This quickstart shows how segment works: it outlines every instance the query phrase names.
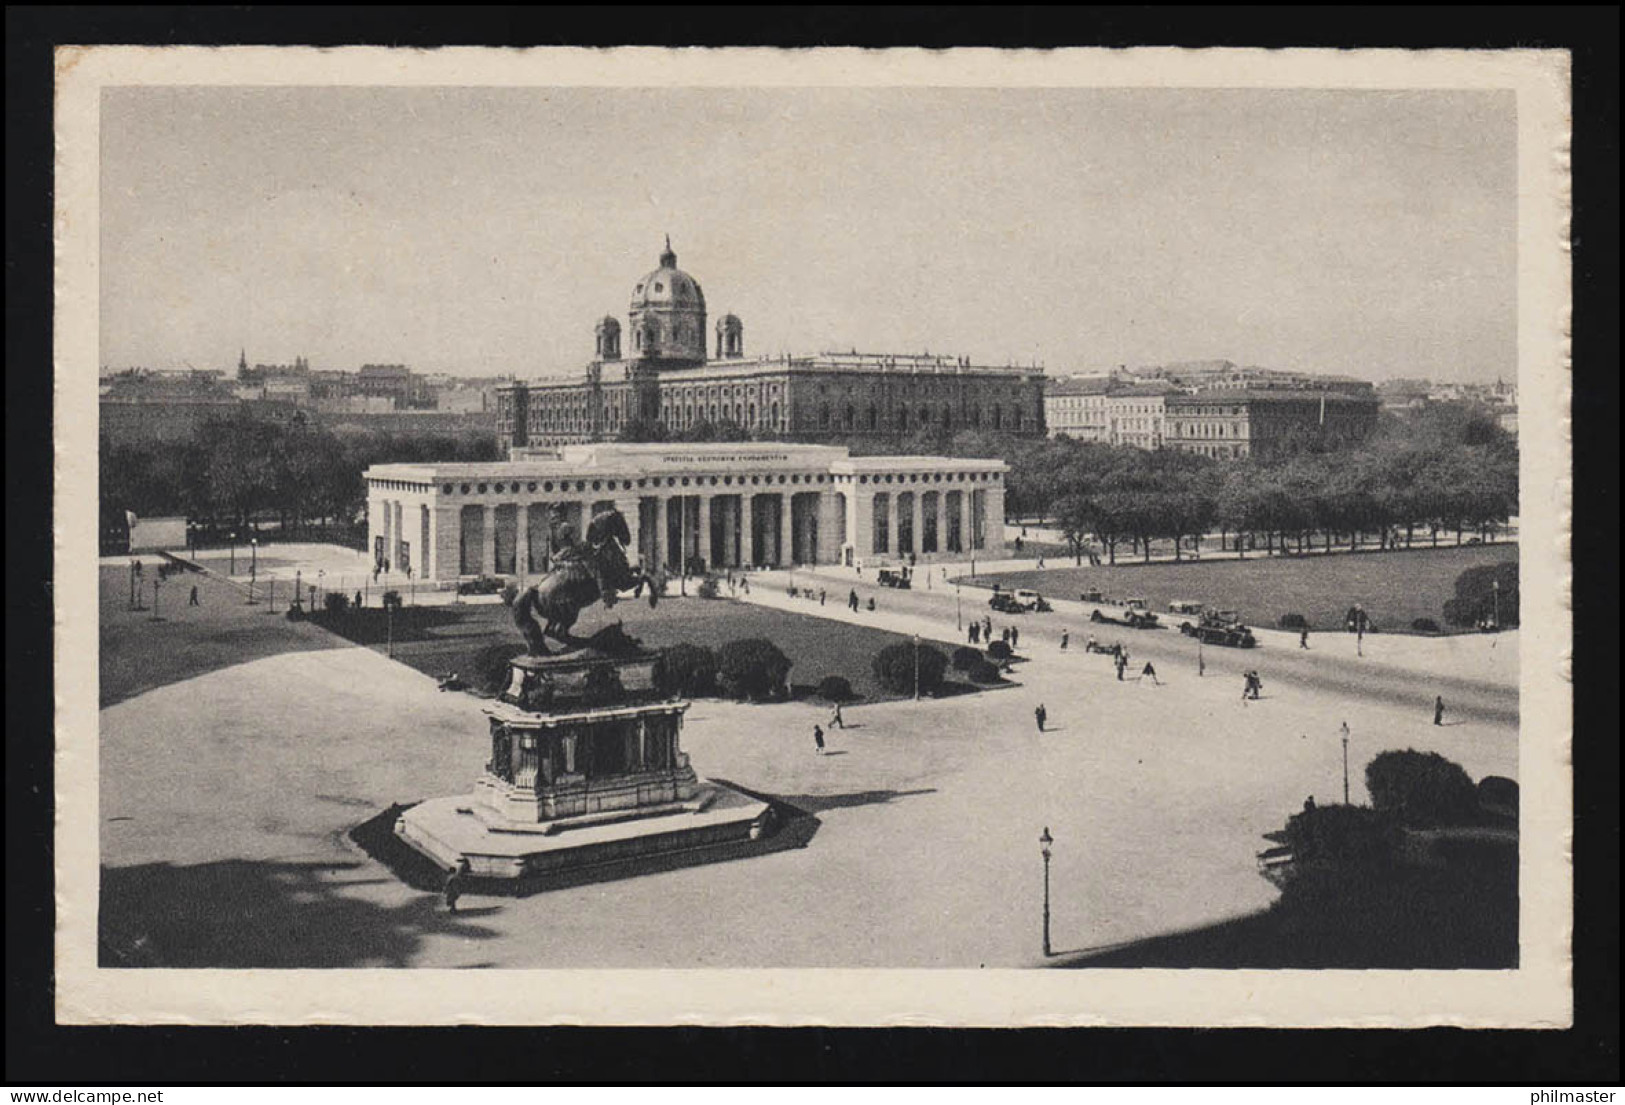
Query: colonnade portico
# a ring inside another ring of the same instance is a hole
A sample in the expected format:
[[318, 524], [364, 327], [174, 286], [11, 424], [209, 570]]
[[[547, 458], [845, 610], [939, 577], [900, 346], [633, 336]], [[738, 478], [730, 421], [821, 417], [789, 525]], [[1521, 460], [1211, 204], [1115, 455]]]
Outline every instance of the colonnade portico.
[[802, 564], [913, 560], [1001, 553], [1005, 464], [997, 460], [933, 457], [851, 457], [840, 447], [768, 443], [653, 445], [603, 443], [546, 451], [517, 449], [507, 462], [379, 465], [367, 471], [370, 546], [375, 562], [414, 568], [424, 580], [449, 581], [475, 576], [522, 578], [546, 571], [567, 537], [579, 538], [595, 513], [614, 507], [628, 523], [628, 558], [650, 569], [781, 567]]

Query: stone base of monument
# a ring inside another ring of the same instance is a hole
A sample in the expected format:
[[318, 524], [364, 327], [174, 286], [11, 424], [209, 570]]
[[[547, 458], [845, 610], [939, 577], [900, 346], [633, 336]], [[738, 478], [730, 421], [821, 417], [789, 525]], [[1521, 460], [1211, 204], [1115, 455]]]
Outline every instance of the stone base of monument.
[[472, 876], [509, 879], [574, 870], [758, 839], [772, 829], [770, 805], [724, 785], [699, 778], [681, 747], [681, 729], [688, 702], [661, 696], [654, 677], [660, 656], [633, 644], [610, 656], [591, 648], [563, 656], [523, 656], [513, 660], [506, 690], [486, 708], [492, 753], [471, 794], [428, 800], [405, 811], [395, 826], [397, 837], [446, 870], [466, 861]]
[[510, 879], [589, 868], [647, 857], [699, 850], [718, 845], [755, 839], [770, 830], [771, 806], [722, 784], [700, 779], [691, 799], [627, 810], [615, 810], [535, 824], [497, 819], [478, 794], [428, 800], [405, 811], [395, 825], [396, 836], [447, 871], [466, 859], [471, 876]]

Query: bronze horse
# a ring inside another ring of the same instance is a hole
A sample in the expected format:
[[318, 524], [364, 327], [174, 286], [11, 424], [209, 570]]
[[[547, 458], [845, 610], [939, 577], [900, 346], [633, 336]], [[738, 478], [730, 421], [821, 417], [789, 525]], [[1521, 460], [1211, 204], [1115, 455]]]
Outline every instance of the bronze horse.
[[655, 580], [629, 564], [625, 550], [631, 539], [625, 518], [616, 509], [598, 512], [589, 523], [584, 539], [557, 555], [553, 569], [538, 582], [516, 597], [511, 608], [514, 622], [524, 636], [531, 655], [550, 655], [544, 639], [550, 637], [563, 644], [577, 646], [581, 643], [568, 632], [584, 608], [601, 599], [607, 607], [613, 607], [621, 591], [632, 589], [635, 598], [647, 585], [651, 609], [657, 605], [660, 589]]

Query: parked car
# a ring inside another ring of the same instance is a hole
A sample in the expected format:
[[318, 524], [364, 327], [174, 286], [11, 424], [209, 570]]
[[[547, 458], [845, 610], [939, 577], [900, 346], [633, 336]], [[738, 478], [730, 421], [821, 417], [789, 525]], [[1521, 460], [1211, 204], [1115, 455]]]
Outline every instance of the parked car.
[[890, 569], [880, 569], [877, 578], [881, 586], [900, 589], [911, 589], [911, 580], [909, 571], [905, 568], [901, 571], [894, 571]]
[[1014, 592], [1014, 597], [1017, 603], [1021, 605], [1024, 610], [1031, 612], [1049, 612], [1053, 608], [1037, 591], [1029, 589], [1019, 589]]
[[1174, 600], [1169, 603], [1168, 608], [1169, 613], [1180, 615], [1199, 617], [1206, 611], [1205, 603], [1187, 600]]
[[1086, 590], [1080, 593], [1080, 601], [1100, 603], [1107, 601], [1099, 590]]
[[1013, 593], [997, 591], [989, 599], [989, 607], [994, 611], [1006, 613], [1022, 613], [1026, 610], [1016, 599]]
[[1120, 613], [1108, 615], [1097, 609], [1091, 613], [1091, 621], [1095, 623], [1121, 625], [1138, 629], [1154, 629], [1160, 627], [1157, 615], [1153, 613], [1142, 604], [1136, 606], [1131, 604]]
[[1207, 612], [1195, 623], [1187, 621], [1180, 625], [1181, 634], [1195, 638], [1204, 643], [1239, 648], [1252, 648], [1257, 646], [1258, 642], [1248, 627], [1240, 622], [1233, 611]]

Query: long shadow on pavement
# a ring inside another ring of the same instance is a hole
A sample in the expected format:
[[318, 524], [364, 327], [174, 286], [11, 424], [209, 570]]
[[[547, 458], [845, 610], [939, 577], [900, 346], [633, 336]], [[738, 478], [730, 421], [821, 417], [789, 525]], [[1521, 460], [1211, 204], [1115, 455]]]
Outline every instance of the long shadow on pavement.
[[294, 968], [409, 967], [429, 936], [450, 935], [471, 939], [488, 939], [494, 932], [464, 915], [452, 915], [439, 908], [439, 898], [427, 896], [399, 906], [385, 906], [348, 895], [345, 890], [367, 883], [347, 876], [363, 865], [352, 863], [232, 860], [185, 866], [164, 863], [102, 868], [98, 961], [103, 968], [140, 967], [189, 968]]

